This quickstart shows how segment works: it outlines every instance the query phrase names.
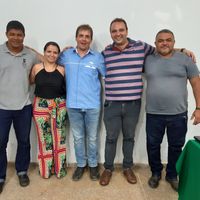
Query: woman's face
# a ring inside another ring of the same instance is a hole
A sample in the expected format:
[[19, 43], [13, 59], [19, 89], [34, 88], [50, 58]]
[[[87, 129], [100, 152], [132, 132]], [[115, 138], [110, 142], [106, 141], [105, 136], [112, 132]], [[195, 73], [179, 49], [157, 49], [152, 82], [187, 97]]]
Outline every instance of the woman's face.
[[59, 51], [57, 47], [53, 45], [49, 45], [44, 52], [44, 56], [47, 61], [51, 63], [55, 63], [59, 55]]

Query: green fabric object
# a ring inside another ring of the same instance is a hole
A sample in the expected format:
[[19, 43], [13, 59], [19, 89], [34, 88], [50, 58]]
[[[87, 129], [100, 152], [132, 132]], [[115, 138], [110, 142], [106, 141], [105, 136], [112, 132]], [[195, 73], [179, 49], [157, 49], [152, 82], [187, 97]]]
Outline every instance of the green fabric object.
[[178, 189], [179, 196], [178, 200], [200, 200], [200, 143], [197, 141], [193, 140], [189, 140], [187, 143], [176, 164], [176, 168], [177, 172], [179, 175], [179, 191]]

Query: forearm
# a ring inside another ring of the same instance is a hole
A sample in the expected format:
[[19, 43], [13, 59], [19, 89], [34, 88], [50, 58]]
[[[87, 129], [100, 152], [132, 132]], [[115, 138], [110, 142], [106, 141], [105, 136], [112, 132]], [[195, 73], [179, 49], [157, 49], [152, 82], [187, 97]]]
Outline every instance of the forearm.
[[195, 108], [193, 113], [191, 119], [193, 119], [193, 124], [196, 125], [200, 123], [200, 77], [198, 76], [199, 77], [195, 77], [191, 79], [190, 78], [190, 82], [193, 90], [194, 97], [196, 102], [196, 108]]
[[198, 81], [199, 83], [194, 85], [193, 88], [193, 92], [196, 103], [196, 107], [200, 109], [200, 80]]
[[174, 48], [175, 51], [179, 52], [183, 52], [183, 54], [186, 49], [184, 48]]
[[29, 82], [30, 84], [34, 84], [35, 82], [35, 66], [33, 66], [29, 75]]
[[31, 47], [27, 46], [26, 45], [27, 48], [36, 53], [38, 58], [40, 62], [44, 62], [44, 56], [36, 50]]

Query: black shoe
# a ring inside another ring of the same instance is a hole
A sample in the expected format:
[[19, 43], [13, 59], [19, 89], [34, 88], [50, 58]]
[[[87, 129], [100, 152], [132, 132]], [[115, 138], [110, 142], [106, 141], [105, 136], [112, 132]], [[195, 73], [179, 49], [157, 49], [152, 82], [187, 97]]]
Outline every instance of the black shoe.
[[157, 188], [159, 184], [159, 182], [161, 178], [162, 177], [157, 175], [152, 175], [149, 179], [148, 181], [148, 185], [152, 188]]
[[21, 174], [23, 175], [18, 175], [19, 181], [20, 186], [24, 187], [28, 186], [30, 182], [29, 178], [27, 174]]
[[78, 181], [83, 175], [85, 167], [77, 167], [73, 174], [72, 178], [74, 181]]
[[171, 185], [172, 189], [176, 191], [177, 192], [178, 192], [178, 188], [179, 182], [176, 178], [172, 179], [171, 179], [166, 176], [165, 178], [167, 182]]
[[90, 171], [90, 176], [91, 180], [95, 180], [94, 181], [99, 179], [100, 176], [98, 166], [96, 167], [89, 167]]
[[5, 182], [0, 182], [0, 193], [2, 193]]

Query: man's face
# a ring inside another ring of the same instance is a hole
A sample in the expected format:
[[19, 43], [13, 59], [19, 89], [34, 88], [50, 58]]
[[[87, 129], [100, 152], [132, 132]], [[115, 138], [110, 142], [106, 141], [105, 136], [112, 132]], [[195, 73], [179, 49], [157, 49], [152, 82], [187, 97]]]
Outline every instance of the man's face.
[[174, 37], [171, 33], [161, 33], [157, 35], [155, 43], [157, 51], [160, 55], [167, 57], [167, 56], [171, 56], [172, 50], [173, 52], [175, 42]]
[[23, 43], [25, 35], [24, 34], [21, 30], [15, 29], [10, 29], [6, 34], [6, 35], [8, 39], [8, 46], [11, 48], [16, 49], [21, 48], [23, 47]]
[[122, 22], [116, 22], [112, 23], [112, 24], [110, 28], [110, 31], [111, 37], [114, 42], [117, 46], [121, 46], [127, 43], [127, 39], [128, 31], [126, 28], [125, 24]]
[[77, 45], [77, 49], [83, 51], [88, 51], [90, 47], [91, 41], [92, 43], [91, 32], [88, 30], [80, 30], [78, 33], [77, 38], [76, 36]]

